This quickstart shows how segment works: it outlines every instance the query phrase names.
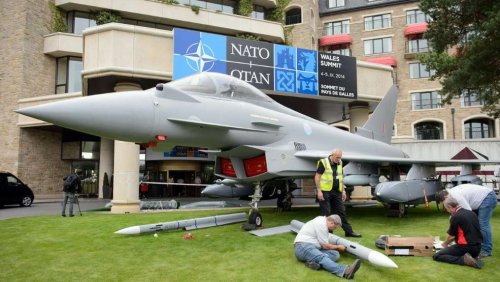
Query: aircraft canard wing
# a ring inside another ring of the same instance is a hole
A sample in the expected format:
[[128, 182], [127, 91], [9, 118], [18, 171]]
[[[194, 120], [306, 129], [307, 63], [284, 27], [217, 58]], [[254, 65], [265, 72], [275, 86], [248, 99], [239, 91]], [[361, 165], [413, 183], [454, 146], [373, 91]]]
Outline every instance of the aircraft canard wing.
[[[387, 157], [382, 156], [378, 155], [368, 155], [350, 154], [344, 152], [342, 156], [342, 160], [369, 163], [380, 163], [403, 164], [418, 164], [438, 166], [449, 166], [467, 164], [500, 164], [500, 160], [441, 160], [419, 159], [409, 158]], [[310, 150], [306, 150], [304, 151], [299, 151], [294, 154], [295, 157], [307, 159], [311, 159], [318, 160], [327, 156], [331, 153], [330, 151]]]
[[166, 119], [168, 120], [175, 123], [181, 123], [187, 125], [202, 126], [216, 128], [218, 129], [233, 130], [249, 131], [253, 132], [270, 132], [267, 130], [257, 129], [253, 128], [234, 126], [224, 124], [210, 123], [201, 121], [186, 119], [170, 118]]

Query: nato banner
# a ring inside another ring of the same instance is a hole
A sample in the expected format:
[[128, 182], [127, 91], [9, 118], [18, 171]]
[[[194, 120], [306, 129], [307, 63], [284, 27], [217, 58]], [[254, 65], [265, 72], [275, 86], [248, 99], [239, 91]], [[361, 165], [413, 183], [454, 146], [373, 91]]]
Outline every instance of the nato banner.
[[213, 34], [183, 29], [174, 28], [174, 57], [173, 76], [174, 80], [190, 75], [206, 71], [224, 73], [248, 82], [259, 89], [305, 95], [341, 97], [356, 99], [356, 58], [329, 54], [306, 49]]

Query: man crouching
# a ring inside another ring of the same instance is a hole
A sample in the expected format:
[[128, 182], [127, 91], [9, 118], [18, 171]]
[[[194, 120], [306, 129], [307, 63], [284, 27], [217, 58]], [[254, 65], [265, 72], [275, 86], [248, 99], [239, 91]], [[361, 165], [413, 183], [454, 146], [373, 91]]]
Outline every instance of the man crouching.
[[329, 233], [338, 227], [342, 225], [341, 218], [337, 215], [331, 215], [327, 217], [323, 216], [319, 216], [305, 223], [297, 235], [294, 241], [295, 256], [300, 261], [305, 262], [305, 265], [316, 270], [321, 267], [333, 274], [348, 279], [353, 279], [355, 272], [359, 269], [361, 262], [357, 259], [349, 266], [338, 264], [336, 262], [340, 256], [339, 251], [346, 251], [345, 245], [338, 245], [330, 244], [328, 240]]
[[[445, 248], [434, 254], [433, 259], [437, 261], [445, 262], [454, 264], [465, 265], [477, 268], [481, 268], [483, 266], [483, 262], [477, 257], [480, 252], [482, 240], [482, 235], [480, 231], [479, 222], [475, 213], [469, 210], [462, 208], [455, 199], [450, 196], [445, 199], [444, 206], [451, 215], [449, 228], [447, 232], [448, 235], [446, 240], [441, 245]], [[450, 245], [453, 240], [457, 244]]]

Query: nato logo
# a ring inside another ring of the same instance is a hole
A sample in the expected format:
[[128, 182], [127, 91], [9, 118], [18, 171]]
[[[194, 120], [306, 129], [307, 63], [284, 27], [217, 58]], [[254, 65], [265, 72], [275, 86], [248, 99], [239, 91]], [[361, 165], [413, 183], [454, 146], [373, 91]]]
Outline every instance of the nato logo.
[[173, 78], [174, 80], [198, 73], [205, 72], [211, 72], [226, 73], [226, 37], [224, 36], [200, 32], [176, 28], [174, 30], [174, 69]]

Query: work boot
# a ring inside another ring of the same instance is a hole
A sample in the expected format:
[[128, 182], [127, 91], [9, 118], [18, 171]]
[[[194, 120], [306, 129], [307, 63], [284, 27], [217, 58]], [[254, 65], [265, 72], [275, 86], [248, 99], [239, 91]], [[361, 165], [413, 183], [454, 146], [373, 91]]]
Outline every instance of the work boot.
[[314, 262], [316, 261], [306, 261], [305, 264], [308, 268], [310, 268], [314, 270], [319, 270], [321, 266], [319, 265], [321, 264]]
[[357, 272], [359, 268], [361, 263], [360, 259], [356, 259], [345, 271], [343, 277], [347, 279], [354, 279], [354, 275], [356, 271]]
[[483, 262], [479, 259], [475, 259], [468, 253], [466, 253], [463, 257], [464, 263], [465, 265], [480, 269], [482, 268], [483, 264]]

